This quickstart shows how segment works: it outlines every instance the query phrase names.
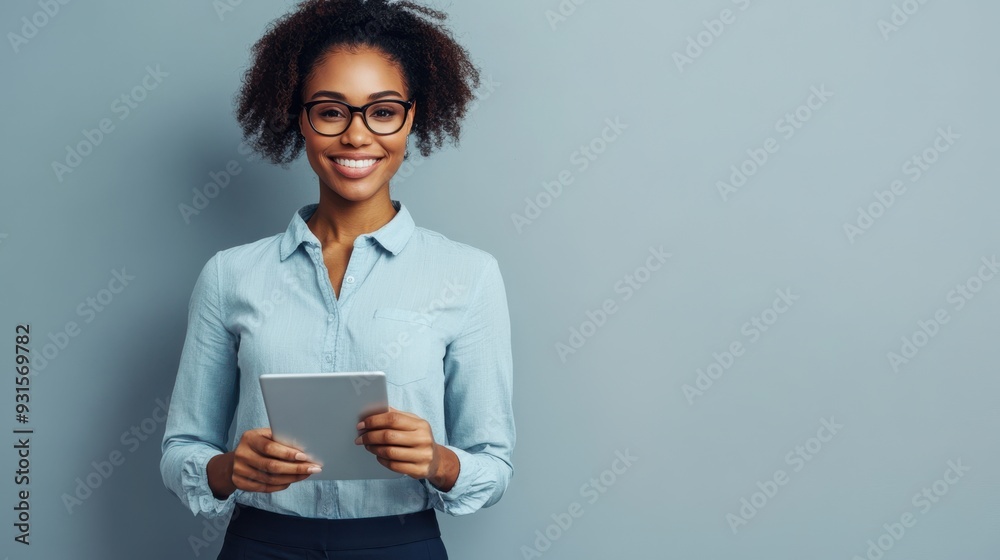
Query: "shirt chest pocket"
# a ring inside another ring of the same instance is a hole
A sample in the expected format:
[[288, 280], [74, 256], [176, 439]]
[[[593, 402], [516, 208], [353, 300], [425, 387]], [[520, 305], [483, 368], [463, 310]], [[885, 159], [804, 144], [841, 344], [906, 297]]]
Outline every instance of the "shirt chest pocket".
[[374, 363], [377, 368], [385, 372], [387, 382], [397, 386], [404, 385], [425, 379], [434, 373], [441, 373], [444, 347], [441, 335], [433, 326], [432, 317], [417, 311], [399, 308], [377, 308], [374, 313], [371, 340], [373, 344], [370, 349], [374, 356]]

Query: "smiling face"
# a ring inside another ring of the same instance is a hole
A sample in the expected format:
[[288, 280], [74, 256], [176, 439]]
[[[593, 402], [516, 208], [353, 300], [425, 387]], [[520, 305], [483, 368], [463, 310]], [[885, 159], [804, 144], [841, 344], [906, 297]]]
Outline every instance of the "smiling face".
[[[387, 135], [377, 135], [367, 128], [360, 113], [352, 114], [350, 124], [346, 131], [335, 137], [323, 136], [315, 131], [309, 123], [306, 111], [302, 110], [299, 116], [299, 126], [305, 140], [305, 148], [309, 162], [319, 178], [324, 194], [352, 202], [361, 202], [378, 195], [388, 197], [388, 182], [401, 165], [406, 149], [407, 135], [412, 127], [415, 106], [408, 112], [404, 126], [397, 132]], [[379, 51], [366, 48], [353, 52], [341, 48], [331, 51], [315, 65], [303, 88], [303, 103], [318, 100], [337, 100], [359, 107], [376, 100], [408, 100], [411, 93], [407, 90], [399, 67], [391, 62]]]

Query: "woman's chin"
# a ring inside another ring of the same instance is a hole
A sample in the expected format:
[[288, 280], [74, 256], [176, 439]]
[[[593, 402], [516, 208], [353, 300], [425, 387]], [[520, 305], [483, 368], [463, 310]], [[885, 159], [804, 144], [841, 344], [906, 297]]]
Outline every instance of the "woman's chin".
[[339, 177], [334, 177], [327, 184], [334, 194], [345, 200], [353, 202], [362, 202], [370, 199], [378, 193], [381, 189], [380, 185], [370, 176], [364, 180], [344, 181]]

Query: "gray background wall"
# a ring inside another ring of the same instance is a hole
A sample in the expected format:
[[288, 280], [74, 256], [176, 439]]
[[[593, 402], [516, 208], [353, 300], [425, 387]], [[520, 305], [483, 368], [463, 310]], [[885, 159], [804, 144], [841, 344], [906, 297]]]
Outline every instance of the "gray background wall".
[[[391, 188], [421, 225], [495, 254], [504, 274], [512, 316], [518, 438], [513, 482], [502, 502], [471, 517], [439, 516], [452, 558], [695, 558], [985, 560], [1000, 556], [997, 393], [1000, 278], [982, 264], [1000, 253], [996, 169], [999, 5], [985, 0], [910, 0], [643, 2], [437, 2], [487, 77], [459, 147], [403, 168]], [[232, 103], [251, 45], [292, 2], [241, 2], [219, 15], [216, 2], [69, 2], [48, 18], [37, 15], [45, 2], [19, 0], [0, 6], [3, 114], [0, 258], [3, 381], [2, 556], [13, 558], [194, 558], [188, 537], [213, 534], [162, 487], [158, 470], [161, 404], [170, 395], [184, 333], [187, 301], [200, 266], [216, 251], [282, 231], [296, 208], [317, 198], [317, 180], [303, 157], [287, 171], [242, 154]], [[31, 378], [31, 546], [14, 544], [15, 485], [14, 328], [30, 322], [33, 351], [51, 357]], [[187, 223], [177, 208], [233, 161], [241, 171]], [[52, 169], [104, 119], [114, 128], [67, 174]], [[63, 501], [89, 476], [101, 485], [72, 508]], [[101, 291], [121, 269], [135, 278], [110, 300]], [[11, 44], [24, 19], [45, 22], [26, 43]], [[651, 248], [670, 253], [658, 270], [645, 269]], [[124, 460], [105, 478], [96, 467], [115, 453]], [[739, 188], [719, 187], [735, 179], [733, 166], [752, 172]], [[140, 87], [150, 67], [162, 72], [154, 90]], [[107, 304], [80, 314], [78, 306], [101, 295]], [[560, 180], [562, 191], [546, 200], [543, 183]], [[143, 98], [125, 113], [121, 95]], [[526, 198], [546, 206], [525, 216]], [[220, 537], [199, 555], [214, 557]], [[558, 343], [580, 346], [560, 357]], [[628, 128], [606, 132], [608, 118]], [[69, 320], [80, 330], [61, 337]], [[529, 217], [519, 229], [511, 214]]]

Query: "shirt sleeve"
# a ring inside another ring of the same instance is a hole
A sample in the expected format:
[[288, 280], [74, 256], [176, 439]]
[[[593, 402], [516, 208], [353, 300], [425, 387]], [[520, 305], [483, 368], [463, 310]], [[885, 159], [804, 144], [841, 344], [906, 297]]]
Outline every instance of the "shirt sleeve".
[[496, 259], [491, 256], [477, 283], [459, 335], [447, 346], [444, 358], [445, 390], [445, 419], [448, 442], [446, 446], [456, 454], [460, 463], [460, 471], [456, 482], [448, 492], [439, 491], [426, 479], [421, 480], [429, 492], [434, 508], [454, 516], [468, 514], [497, 503], [504, 493], [513, 474], [512, 453], [516, 437], [512, 406], [513, 383], [510, 320], [504, 284]]
[[237, 490], [225, 500], [217, 500], [208, 484], [206, 465], [211, 458], [225, 451], [230, 426], [238, 398], [237, 337], [225, 327], [220, 286], [220, 254], [216, 253], [204, 266], [195, 284], [188, 308], [188, 323], [177, 375], [171, 399], [161, 448], [162, 454], [160, 468], [165, 486], [174, 494], [196, 515], [200, 513], [210, 518], [231, 513], [242, 490]]

